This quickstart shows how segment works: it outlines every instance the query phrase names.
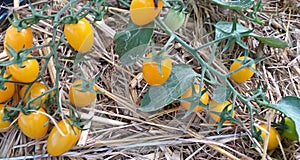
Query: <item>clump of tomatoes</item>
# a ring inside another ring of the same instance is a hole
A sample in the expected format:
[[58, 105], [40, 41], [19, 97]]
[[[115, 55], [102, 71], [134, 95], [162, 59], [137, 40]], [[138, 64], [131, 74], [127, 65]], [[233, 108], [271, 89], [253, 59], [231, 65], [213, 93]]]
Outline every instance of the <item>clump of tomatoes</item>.
[[[47, 85], [40, 81], [42, 75], [39, 63], [44, 63], [37, 58], [39, 57], [27, 52], [32, 50], [33, 46], [33, 33], [31, 27], [18, 30], [18, 28], [12, 25], [7, 29], [4, 40], [4, 44], [5, 52], [9, 58], [9, 62], [1, 76], [5, 81], [1, 82], [0, 95], [0, 132], [4, 132], [9, 131], [12, 127], [12, 122], [17, 122], [15, 126], [19, 128], [23, 134], [32, 139], [42, 139], [49, 133], [47, 140], [47, 153], [53, 156], [58, 156], [70, 150], [77, 142], [81, 134], [80, 126], [76, 117], [65, 118], [57, 123], [49, 116], [49, 110], [52, 105], [50, 100], [55, 100], [56, 92]], [[64, 25], [64, 32], [66, 40], [73, 49], [79, 53], [85, 53], [90, 51], [93, 45], [94, 39], [93, 29], [89, 21], [84, 18], [82, 18], [73, 23]], [[85, 80], [77, 79], [70, 85], [69, 94], [69, 103], [74, 107], [85, 107], [90, 105], [96, 101], [97, 92], [94, 84]], [[11, 101], [20, 99], [21, 100], [17, 105]], [[8, 112], [13, 114], [7, 116]], [[52, 128], [51, 122], [53, 122], [54, 126]]]
[[[183, 94], [182, 94], [180, 98], [181, 102], [181, 106], [187, 110], [188, 110], [192, 107], [194, 107], [193, 112], [198, 112], [203, 110], [206, 109], [209, 111], [210, 118], [214, 120], [216, 122], [220, 122], [221, 117], [220, 117], [222, 112], [226, 109], [226, 111], [231, 113], [231, 117], [234, 118], [235, 114], [235, 110], [231, 112], [230, 111], [232, 110], [232, 105], [229, 101], [225, 101], [220, 103], [213, 100], [210, 100], [208, 92], [204, 87], [202, 89], [200, 93], [200, 85], [195, 85], [190, 88]], [[230, 122], [227, 119], [226, 123]]]

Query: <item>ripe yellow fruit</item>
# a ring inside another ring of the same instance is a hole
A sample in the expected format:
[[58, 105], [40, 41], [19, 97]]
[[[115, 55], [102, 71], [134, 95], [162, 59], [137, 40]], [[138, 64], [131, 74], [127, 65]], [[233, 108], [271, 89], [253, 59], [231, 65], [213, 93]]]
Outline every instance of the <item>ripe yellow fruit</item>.
[[[276, 149], [279, 145], [279, 143], [276, 137], [277, 136], [278, 136], [280, 140], [280, 136], [278, 132], [274, 127], [270, 127], [269, 136], [267, 150], [272, 150]], [[265, 141], [266, 137], [266, 133], [262, 131], [261, 135], [263, 140]], [[266, 130], [267, 129], [267, 125], [263, 124], [259, 126]]]
[[[160, 74], [157, 62], [153, 61], [144, 61], [143, 63], [142, 70], [144, 79], [149, 85], [154, 86], [162, 85], [165, 81], [166, 82], [171, 74], [172, 68], [172, 62], [171, 58], [166, 58], [161, 61], [161, 72]], [[146, 58], [148, 58], [152, 57], [152, 53], [149, 53]], [[168, 54], [167, 53], [163, 53], [163, 56], [168, 56]]]
[[[78, 79], [73, 82], [70, 88], [69, 93], [70, 103], [76, 107], [85, 107], [89, 105], [96, 100], [97, 96], [97, 94], [95, 92], [91, 91], [82, 91], [83, 87], [79, 85], [82, 85], [83, 81]], [[96, 90], [96, 86], [93, 86], [93, 89]]]
[[92, 47], [94, 42], [94, 35], [92, 26], [89, 22], [89, 21], [84, 18], [82, 18], [75, 24], [65, 24], [64, 29], [64, 33], [66, 37], [67, 40], [72, 47], [80, 53], [84, 53], [89, 51]]
[[154, 1], [152, 0], [132, 0], [130, 7], [130, 16], [132, 21], [135, 25], [142, 26], [147, 24], [153, 21], [157, 16], [160, 12], [164, 4], [162, 0], [158, 0], [157, 8], [155, 8]]
[[[254, 74], [254, 72], [248, 67], [244, 67], [244, 68], [230, 75], [230, 78], [234, 81], [238, 83], [242, 83], [246, 81], [251, 78]], [[242, 66], [243, 65], [239, 62], [237, 62], [235, 61], [230, 67], [230, 72], [232, 72], [236, 70]], [[243, 56], [239, 57], [236, 59], [242, 61], [246, 58]], [[255, 65], [254, 63], [250, 66], [254, 69], [256, 69], [256, 63]], [[251, 59], [249, 56], [248, 59]]]

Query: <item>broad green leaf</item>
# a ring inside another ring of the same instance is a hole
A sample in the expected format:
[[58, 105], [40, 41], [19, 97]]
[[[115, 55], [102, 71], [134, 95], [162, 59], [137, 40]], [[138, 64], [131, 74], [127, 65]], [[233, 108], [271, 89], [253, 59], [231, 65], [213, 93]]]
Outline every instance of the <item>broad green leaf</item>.
[[287, 42], [275, 37], [265, 37], [259, 36], [253, 33], [249, 34], [252, 36], [263, 43], [271, 47], [278, 48], [287, 48], [289, 46]]
[[225, 86], [217, 86], [214, 90], [213, 92], [212, 99], [217, 102], [220, 103], [225, 101], [229, 98], [231, 94], [231, 90]]
[[246, 50], [249, 50], [248, 46], [241, 40], [241, 37], [248, 36], [251, 32], [252, 34], [252, 30], [241, 25], [236, 23], [236, 20], [233, 21], [235, 22], [230, 22], [222, 21], [218, 22], [215, 26], [216, 30], [215, 31], [215, 40], [228, 39], [226, 44], [223, 48], [222, 52], [221, 53], [225, 52], [233, 43], [236, 43]]
[[254, 0], [245, 0], [233, 1], [225, 2], [221, 0], [210, 0], [213, 2], [225, 8], [228, 8], [234, 10], [240, 10], [248, 8], [252, 6], [253, 4], [254, 6]]
[[172, 72], [169, 78], [165, 83], [160, 86], [151, 86], [145, 95], [142, 101], [141, 106], [141, 107], [137, 109], [143, 112], [150, 112], [158, 110], [171, 103], [184, 93], [186, 91], [190, 88], [193, 83], [196, 73], [191, 69], [189, 65], [183, 64], [177, 64], [179, 65], [174, 65], [172, 69]]
[[[215, 39], [223, 38], [224, 37], [231, 33], [233, 25], [233, 22], [221, 21], [220, 21], [216, 23], [215, 28], [216, 26], [215, 35]], [[239, 24], [236, 24], [236, 32], [239, 33], [244, 33], [251, 32], [252, 30]], [[227, 33], [229, 34], [226, 34]]]
[[116, 33], [114, 37], [114, 40], [116, 44], [115, 50], [116, 52], [120, 57], [121, 63], [124, 65], [131, 65], [135, 63], [138, 59], [142, 57], [145, 53], [146, 48], [147, 48], [153, 34], [154, 28], [154, 24], [153, 22], [145, 26], [137, 26], [130, 21], [126, 30], [125, 31]]
[[[273, 108], [280, 111], [286, 115], [286, 116], [291, 118], [295, 123], [296, 130], [299, 136], [300, 134], [300, 99], [299, 97], [291, 96], [287, 96], [283, 98], [278, 102], [278, 104], [273, 105], [272, 108]], [[300, 135], [298, 140], [300, 141]]]

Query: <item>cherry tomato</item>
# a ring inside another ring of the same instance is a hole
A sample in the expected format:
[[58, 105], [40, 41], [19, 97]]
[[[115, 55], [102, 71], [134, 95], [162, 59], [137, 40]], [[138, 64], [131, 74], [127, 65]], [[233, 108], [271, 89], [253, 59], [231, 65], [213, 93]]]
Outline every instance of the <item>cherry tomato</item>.
[[4, 46], [6, 50], [6, 51], [9, 58], [10, 56], [7, 50], [8, 45], [9, 45], [17, 52], [23, 48], [31, 48], [33, 44], [33, 34], [31, 28], [22, 29], [19, 33], [16, 26], [10, 26], [7, 30], [5, 35], [4, 42]]
[[[5, 113], [4, 112], [4, 104], [0, 104], [0, 132], [5, 132], [9, 130], [11, 128], [9, 127], [11, 123], [10, 121], [4, 121], [3, 118]], [[9, 108], [10, 106], [6, 105], [8, 106], [5, 106]]]
[[[89, 105], [93, 102], [95, 101], [96, 97], [96, 93], [92, 91], [81, 91], [83, 90], [82, 86], [79, 86], [84, 82], [81, 80], [77, 80], [73, 82], [70, 88], [69, 93], [70, 103], [73, 105], [77, 107], [84, 107]], [[93, 89], [96, 90], [96, 89], [95, 85]]]
[[[35, 98], [46, 92], [48, 90], [45, 84], [43, 84], [39, 82], [35, 82], [30, 88], [26, 94], [26, 95], [23, 100], [24, 103], [27, 103], [28, 100]], [[47, 95], [44, 95], [39, 99], [36, 100], [31, 103], [32, 104], [34, 104], [43, 105], [46, 99], [48, 98], [49, 94], [45, 94]], [[24, 85], [20, 91], [19, 93], [21, 98], [22, 96], [23, 98], [26, 88], [27, 90], [28, 85]], [[40, 103], [38, 103], [39, 102], [40, 100]]]
[[[208, 92], [206, 92], [202, 94], [199, 100], [204, 104], [207, 105], [209, 101], [209, 97]], [[181, 96], [182, 100], [183, 98], [187, 98], [191, 96], [192, 96], [192, 88], [190, 88], [182, 95]], [[183, 106], [187, 111], [191, 107], [191, 103], [190, 102], [182, 101], [181, 102], [181, 106]], [[198, 112], [204, 110], [204, 109], [201, 105], [197, 105], [194, 109], [193, 112]], [[197, 93], [199, 93], [200, 89], [200, 86], [198, 85], [194, 85], [195, 91]], [[202, 92], [204, 89], [205, 88], [202, 88]]]
[[164, 18], [164, 23], [173, 31], [175, 31], [179, 29], [183, 24], [185, 20], [185, 15], [184, 13], [171, 8], [168, 12], [167, 14]]
[[284, 120], [287, 128], [285, 128], [282, 134], [282, 136], [290, 140], [294, 141], [298, 141], [298, 136], [295, 125], [294, 121], [290, 118], [289, 117], [285, 117]]
[[81, 18], [76, 24], [65, 24], [64, 29], [64, 33], [66, 37], [67, 40], [72, 47], [80, 53], [84, 53], [89, 51], [92, 47], [94, 42], [94, 36], [92, 27], [90, 23], [85, 18]]
[[76, 143], [79, 140], [81, 132], [76, 126], [71, 127], [67, 120], [65, 120], [65, 119], [58, 122], [58, 126], [60, 129], [65, 135], [61, 135], [55, 126], [50, 133], [47, 142], [47, 153], [53, 156], [58, 156], [70, 150]]
[[[246, 81], [251, 78], [254, 74], [254, 72], [248, 67], [246, 67], [230, 75], [230, 78], [234, 81], [238, 83], [242, 83]], [[230, 67], [230, 72], [232, 72], [242, 66], [243, 65], [239, 62], [237, 62], [235, 61]], [[243, 61], [246, 58], [243, 56], [239, 57], [236, 59], [239, 60]], [[256, 64], [252, 64], [251, 67], [254, 69], [256, 69]], [[249, 56], [248, 59], [251, 59]]]
[[41, 108], [37, 111], [39, 112], [33, 112], [27, 115], [26, 115], [22, 112], [20, 112], [18, 122], [19, 127], [22, 132], [28, 137], [34, 139], [38, 139], [43, 138], [46, 134], [48, 130], [49, 125], [48, 122], [48, 117], [42, 113], [46, 113], [44, 109], [42, 108]]
[[[35, 59], [29, 59], [31, 60], [26, 60], [22, 63], [22, 67], [20, 67], [16, 64], [13, 64], [6, 67], [8, 73], [11, 74], [13, 79], [19, 82], [29, 83], [34, 81], [38, 76], [39, 72], [39, 65], [37, 60]], [[28, 57], [31, 57], [31, 55], [28, 55]]]
[[[5, 102], [13, 96], [15, 92], [15, 85], [14, 83], [6, 82], [3, 84], [5, 88], [6, 89], [2, 90], [0, 88], [0, 103], [4, 103]], [[5, 78], [9, 75], [4, 74], [4, 78]]]
[[[145, 80], [149, 85], [156, 86], [163, 84], [169, 77], [171, 73], [172, 67], [172, 62], [171, 58], [166, 58], [161, 61], [161, 75], [158, 68], [158, 64], [154, 61], [143, 61], [142, 72]], [[148, 58], [152, 57], [152, 53], [150, 53], [147, 55], [147, 59]], [[163, 56], [168, 56], [168, 54], [164, 53], [163, 52]]]
[[130, 7], [130, 16], [133, 23], [139, 26], [142, 26], [147, 24], [153, 21], [157, 16], [160, 12], [162, 8], [163, 4], [162, 0], [158, 0], [157, 8], [155, 8], [154, 1], [152, 0], [132, 0]]
[[[218, 122], [220, 122], [220, 116], [214, 113], [214, 112], [218, 112], [221, 113], [227, 105], [228, 107], [227, 109], [228, 111], [232, 109], [232, 106], [230, 102], [228, 101], [227, 101], [220, 103], [213, 101], [211, 101], [210, 104], [211, 108], [209, 110], [210, 117], [215, 121]], [[233, 111], [232, 116], [233, 119], [235, 115], [235, 111]], [[228, 120], [224, 121], [228, 123], [229, 122]]]
[[[278, 136], [280, 140], [280, 136], [278, 132], [275, 128], [270, 126], [269, 137], [268, 143], [267, 150], [272, 150], [276, 149], [279, 145], [279, 141], [278, 143], [276, 136]], [[265, 141], [266, 139], [266, 133], [262, 131], [261, 134], [263, 140]], [[266, 130], [267, 129], [267, 125], [263, 124], [259, 126]]]

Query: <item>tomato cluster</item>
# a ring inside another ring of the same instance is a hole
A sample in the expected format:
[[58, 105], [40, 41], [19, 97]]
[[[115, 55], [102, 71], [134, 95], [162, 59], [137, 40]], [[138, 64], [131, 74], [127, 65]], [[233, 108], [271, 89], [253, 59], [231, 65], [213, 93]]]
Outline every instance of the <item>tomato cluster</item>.
[[[31, 102], [30, 106], [38, 109], [36, 110], [32, 109], [25, 113], [19, 112], [17, 123], [19, 128], [23, 134], [32, 139], [40, 139], [45, 137], [48, 132], [49, 126], [49, 119], [47, 114], [45, 110], [45, 102], [49, 96], [49, 93], [45, 94], [48, 90], [45, 84], [39, 82], [35, 82], [30, 85], [26, 85], [22, 86], [19, 93], [20, 97], [23, 97], [24, 106], [27, 102]], [[47, 150], [50, 155], [56, 156], [60, 155], [69, 150], [75, 145], [78, 140], [80, 136], [81, 132], [77, 126], [73, 126], [72, 120], [63, 120], [57, 123], [57, 127], [53, 127], [48, 137], [47, 142]], [[77, 80], [71, 85], [70, 92], [70, 103], [77, 107], [82, 107], [90, 105], [96, 98], [96, 93], [91, 91], [83, 91], [83, 87], [79, 85], [83, 84], [82, 80]], [[4, 132], [8, 131], [11, 127], [11, 122], [3, 119], [5, 114], [4, 109], [10, 110], [11, 106], [2, 104], [0, 104], [0, 132]], [[3, 102], [5, 102], [11, 98], [15, 93], [15, 84], [11, 82], [5, 82], [4, 85], [6, 88], [5, 90], [0, 92]], [[89, 99], [83, 99], [86, 101], [77, 101], [83, 98], [81, 97], [86, 97]], [[8, 95], [9, 92], [12, 95], [6, 97], [3, 95]], [[96, 89], [94, 85], [93, 89]]]
[[[216, 122], [220, 122], [220, 114], [227, 106], [227, 111], [229, 112], [232, 108], [231, 102], [227, 101], [220, 103], [210, 100], [208, 92], [203, 87], [202, 89], [201, 98], [199, 95], [200, 89], [200, 85], [194, 85], [192, 89], [192, 87], [188, 89], [185, 93], [181, 95], [181, 106], [182, 106], [187, 110], [189, 110], [192, 106], [190, 101], [197, 101], [197, 99], [199, 99], [198, 104], [202, 104], [207, 105], [209, 104], [209, 106], [205, 107], [206, 106], [196, 105], [192, 112], [198, 112], [204, 110], [206, 107], [209, 111], [209, 114], [212, 119]], [[235, 111], [232, 112], [232, 117], [233, 119], [235, 115]], [[187, 100], [187, 98], [192, 98], [189, 100]], [[194, 90], [195, 93], [193, 93], [193, 88]], [[224, 122], [228, 122], [228, 119], [227, 121]]]
[[[31, 54], [27, 52], [33, 50], [33, 33], [30, 27], [18, 31], [18, 28], [12, 25], [7, 29], [4, 40], [5, 51], [9, 59], [6, 68], [5, 73], [0, 76], [7, 81], [2, 83], [0, 90], [0, 132], [7, 132], [12, 126], [11, 122], [15, 119], [18, 127], [22, 132], [23, 134], [32, 139], [40, 139], [45, 137], [52, 125], [47, 112], [52, 105], [48, 103], [55, 96], [54, 92], [50, 92], [49, 87], [43, 83], [39, 82], [40, 77], [43, 73], [40, 73], [40, 65], [41, 61]], [[74, 146], [78, 140], [81, 134], [80, 126], [75, 121], [71, 120], [74, 116], [69, 119], [64, 119], [58, 122], [50, 131], [47, 141], [47, 150], [50, 155], [57, 156], [66, 152]], [[78, 20], [75, 24], [64, 24], [64, 34], [67, 41], [72, 48], [80, 53], [85, 53], [91, 50], [94, 40], [93, 30], [91, 24], [84, 18]], [[82, 80], [76, 80], [70, 85], [69, 96], [69, 103], [75, 107], [84, 107], [89, 105], [96, 100], [96, 87], [86, 83]], [[17, 107], [12, 110], [12, 99], [22, 100]], [[9, 111], [16, 115], [10, 116], [12, 115], [6, 116]]]

